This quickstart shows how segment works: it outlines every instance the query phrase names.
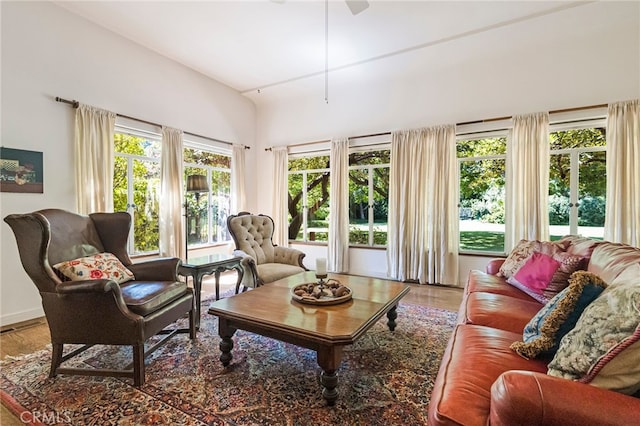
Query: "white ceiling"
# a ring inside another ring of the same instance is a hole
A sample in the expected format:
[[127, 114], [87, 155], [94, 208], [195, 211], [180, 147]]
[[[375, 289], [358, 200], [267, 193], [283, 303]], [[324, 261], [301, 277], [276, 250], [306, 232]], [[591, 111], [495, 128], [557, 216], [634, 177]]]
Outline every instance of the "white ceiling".
[[[135, 42], [229, 86], [255, 100], [259, 88], [262, 93], [314, 90], [324, 86], [325, 54], [325, 3], [321, 0], [262, 0], [251, 1], [54, 1], [59, 5]], [[339, 79], [348, 84], [371, 78], [400, 78], [408, 72], [417, 73], [441, 63], [453, 64], [477, 55], [489, 55], [496, 51], [533, 45], [540, 40], [568, 35], [576, 37], [585, 32], [598, 30], [593, 22], [603, 22], [604, 16], [590, 2], [492, 1], [369, 1], [370, 7], [358, 15], [353, 15], [343, 0], [330, 0], [328, 6], [329, 15], [328, 46], [330, 79]], [[584, 14], [591, 9], [591, 22], [585, 22]]]

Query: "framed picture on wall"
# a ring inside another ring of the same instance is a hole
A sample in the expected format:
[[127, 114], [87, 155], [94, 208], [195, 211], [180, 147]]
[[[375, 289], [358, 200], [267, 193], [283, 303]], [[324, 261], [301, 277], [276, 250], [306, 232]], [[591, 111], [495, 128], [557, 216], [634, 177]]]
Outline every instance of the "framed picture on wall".
[[0, 192], [27, 193], [43, 193], [43, 153], [41, 152], [0, 147]]

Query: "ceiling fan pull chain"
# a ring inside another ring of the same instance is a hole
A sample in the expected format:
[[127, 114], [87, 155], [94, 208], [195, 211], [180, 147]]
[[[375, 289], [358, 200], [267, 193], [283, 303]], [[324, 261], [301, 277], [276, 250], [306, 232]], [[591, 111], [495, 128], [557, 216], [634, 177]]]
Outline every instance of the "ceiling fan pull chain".
[[325, 0], [325, 101], [328, 105], [328, 0]]

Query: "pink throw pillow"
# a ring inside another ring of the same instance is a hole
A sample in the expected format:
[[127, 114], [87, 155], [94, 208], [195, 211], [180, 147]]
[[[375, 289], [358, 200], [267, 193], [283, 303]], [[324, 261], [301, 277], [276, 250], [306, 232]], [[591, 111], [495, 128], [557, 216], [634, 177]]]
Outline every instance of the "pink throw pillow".
[[542, 295], [543, 291], [548, 287], [551, 282], [554, 275], [560, 266], [560, 263], [551, 256], [538, 252], [534, 252], [521, 268], [508, 281], [512, 284], [519, 284], [537, 295]]

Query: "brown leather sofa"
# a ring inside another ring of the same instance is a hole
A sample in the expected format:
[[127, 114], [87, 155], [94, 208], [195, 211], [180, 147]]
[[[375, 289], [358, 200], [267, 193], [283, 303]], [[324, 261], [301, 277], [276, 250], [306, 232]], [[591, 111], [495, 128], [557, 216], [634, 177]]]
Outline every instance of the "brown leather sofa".
[[[428, 412], [428, 425], [640, 425], [640, 399], [590, 385], [547, 375], [547, 363], [539, 359], [525, 359], [510, 349], [511, 343], [522, 340], [522, 332], [528, 321], [541, 309], [543, 305], [496, 275], [504, 259], [496, 259], [489, 263], [485, 272], [471, 270], [460, 307], [457, 325], [449, 341], [434, 385]], [[598, 275], [606, 282], [610, 282], [627, 267], [640, 261], [640, 249], [625, 245], [595, 241], [578, 237], [565, 237], [567, 250], [588, 258], [587, 270]]]

